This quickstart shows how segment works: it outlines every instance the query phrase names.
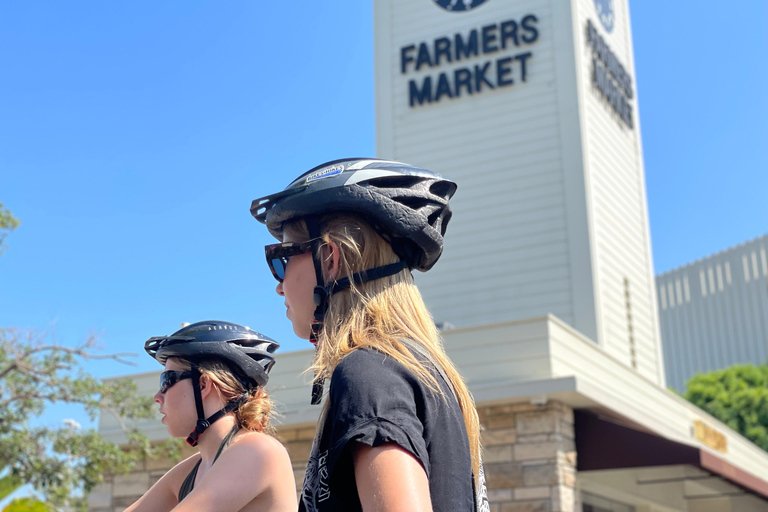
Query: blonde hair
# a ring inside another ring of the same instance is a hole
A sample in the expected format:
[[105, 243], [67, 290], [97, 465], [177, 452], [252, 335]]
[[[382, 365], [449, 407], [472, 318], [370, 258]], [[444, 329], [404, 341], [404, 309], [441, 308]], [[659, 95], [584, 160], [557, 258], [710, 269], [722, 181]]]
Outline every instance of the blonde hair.
[[[479, 419], [473, 399], [462, 377], [446, 354], [437, 329], [414, 282], [410, 270], [406, 268], [397, 274], [360, 284], [332, 295], [324, 320], [324, 327], [319, 337], [316, 355], [310, 371], [315, 371], [316, 379], [329, 378], [336, 366], [347, 355], [360, 347], [370, 347], [392, 357], [416, 375], [419, 380], [434, 391], [441, 393], [437, 380], [401, 339], [409, 340], [422, 346], [447, 375], [462, 411], [468, 438], [474, 476], [478, 478], [481, 451]], [[390, 244], [379, 236], [366, 222], [356, 216], [348, 214], [330, 214], [321, 219], [321, 244], [317, 256], [322, 262], [329, 243], [334, 243], [339, 249], [339, 269], [336, 279], [347, 277], [354, 273], [400, 261]], [[308, 240], [309, 236], [304, 220], [287, 223], [283, 231], [295, 241]]]
[[[247, 393], [247, 400], [234, 411], [238, 426], [247, 430], [271, 434], [273, 430], [270, 424], [273, 402], [264, 389], [260, 387], [247, 391], [225, 362], [215, 359], [195, 361], [202, 377], [206, 376], [210, 379], [222, 400], [226, 402], [238, 399]], [[183, 370], [191, 370], [191, 361], [177, 357], [173, 359], [179, 363]]]

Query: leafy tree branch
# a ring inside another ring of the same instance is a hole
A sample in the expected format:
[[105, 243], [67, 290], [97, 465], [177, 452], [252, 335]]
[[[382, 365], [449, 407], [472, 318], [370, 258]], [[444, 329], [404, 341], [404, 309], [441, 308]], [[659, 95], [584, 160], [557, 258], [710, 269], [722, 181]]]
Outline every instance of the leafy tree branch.
[[768, 451], [768, 364], [758, 365], [736, 365], [722, 370], [696, 375], [688, 381], [685, 398], [721, 421], [763, 449]]

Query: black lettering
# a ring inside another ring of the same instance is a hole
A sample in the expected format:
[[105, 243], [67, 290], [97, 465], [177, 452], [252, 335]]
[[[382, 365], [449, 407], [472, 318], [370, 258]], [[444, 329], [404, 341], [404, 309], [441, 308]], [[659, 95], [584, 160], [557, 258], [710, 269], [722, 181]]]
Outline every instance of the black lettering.
[[522, 40], [526, 43], [530, 44], [534, 42], [538, 39], [539, 35], [538, 30], [534, 24], [538, 22], [538, 18], [534, 15], [531, 14], [524, 17], [521, 21], [521, 25], [523, 29], [527, 33], [522, 36]]
[[444, 56], [448, 63], [452, 62], [451, 45], [451, 40], [445, 37], [438, 38], [434, 41], [435, 53], [435, 65], [439, 65], [441, 61], [441, 55]]
[[515, 56], [516, 60], [520, 61], [521, 71], [521, 80], [526, 83], [527, 79], [527, 59], [533, 55], [530, 51], [525, 53], [519, 54]]
[[484, 83], [491, 89], [495, 89], [495, 86], [485, 77], [490, 67], [491, 63], [489, 60], [481, 68], [478, 64], [474, 66], [475, 85], [475, 90], [480, 93], [482, 84]]
[[602, 67], [597, 58], [593, 58], [593, 81], [600, 91], [604, 93], [605, 87], [604, 83], [605, 81], [605, 72]]
[[432, 81], [430, 76], [426, 76], [424, 80], [420, 91], [417, 84], [414, 79], [409, 81], [409, 103], [412, 108], [417, 100], [419, 105], [425, 102], [430, 103], [432, 102]]
[[470, 55], [478, 56], [478, 41], [477, 30], [474, 29], [469, 32], [468, 41], [465, 42], [461, 34], [459, 33], [455, 34], [454, 39], [456, 61], [462, 60], [462, 56], [469, 59]]
[[497, 36], [495, 32], [498, 26], [494, 25], [489, 25], [482, 27], [482, 49], [483, 53], [492, 53], [498, 51], [498, 47], [495, 43]]
[[500, 40], [502, 48], [506, 49], [507, 45], [507, 41], [510, 40], [514, 43], [514, 46], [519, 46], [519, 41], [517, 33], [518, 26], [515, 20], [509, 20], [501, 23], [500, 28]]
[[450, 98], [454, 98], [451, 89], [450, 84], [447, 77], [445, 73], [440, 73], [434, 99], [435, 102], [439, 101], [442, 96], [446, 95]]
[[417, 71], [425, 64], [432, 68], [433, 65], [427, 44], [422, 42], [419, 46], [419, 50], [415, 68]]
[[505, 58], [499, 59], [496, 61], [497, 81], [497, 86], [500, 87], [508, 85], [512, 85], [514, 82], [512, 78], [507, 78], [505, 77], [511, 73], [511, 63], [513, 59], [512, 57], [507, 57]]
[[617, 58], [613, 52], [609, 50], [609, 70], [613, 76], [617, 81], [620, 81], [621, 74], [620, 69], [620, 65]]
[[594, 51], [595, 47], [595, 36], [596, 32], [594, 27], [591, 22], [591, 20], [588, 20], [587, 27], [587, 39], [589, 44], [593, 49]]
[[414, 44], [401, 48], [401, 72], [402, 74], [406, 73], [407, 65], [408, 63], [413, 61], [414, 59], [410, 54], [415, 48]]
[[609, 72], [597, 58], [593, 58], [593, 81], [599, 91], [617, 115], [629, 128], [633, 128], [632, 107], [622, 92], [622, 90], [611, 77]]
[[471, 71], [467, 68], [457, 68], [454, 72], [455, 94], [456, 97], [460, 97], [461, 91], [462, 86], [464, 86], [468, 94], [473, 94], [473, 90], [471, 81], [472, 75]]

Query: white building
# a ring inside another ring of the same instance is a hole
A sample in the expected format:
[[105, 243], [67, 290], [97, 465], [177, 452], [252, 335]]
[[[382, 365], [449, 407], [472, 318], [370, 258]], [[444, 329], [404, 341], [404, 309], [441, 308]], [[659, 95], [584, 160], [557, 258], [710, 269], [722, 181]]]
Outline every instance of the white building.
[[668, 385], [682, 392], [688, 380], [696, 373], [704, 373], [737, 364], [765, 364], [768, 360], [768, 258], [768, 234], [656, 276], [658, 300], [664, 344], [664, 356]]
[[[465, 377], [476, 400], [484, 427], [484, 458], [492, 511], [752, 512], [768, 510], [768, 454], [699, 409], [666, 390], [651, 256], [629, 14], [627, 0], [374, 0], [375, 55], [378, 156], [412, 163], [441, 173], [460, 183], [443, 257], [431, 272], [415, 276], [435, 319], [458, 327], [443, 333], [446, 349]], [[280, 432], [301, 478], [319, 408], [308, 405], [309, 383], [302, 374], [313, 354], [304, 351], [281, 355], [269, 381], [274, 397], [284, 410]], [[158, 465], [106, 483], [92, 496], [91, 510], [112, 510], [140, 495], [162, 470]], [[100, 431], [116, 440], [123, 439], [117, 425], [105, 416]], [[146, 423], [145, 431], [158, 440], [166, 435], [161, 425]], [[138, 377], [148, 391], [155, 386], [153, 374]]]

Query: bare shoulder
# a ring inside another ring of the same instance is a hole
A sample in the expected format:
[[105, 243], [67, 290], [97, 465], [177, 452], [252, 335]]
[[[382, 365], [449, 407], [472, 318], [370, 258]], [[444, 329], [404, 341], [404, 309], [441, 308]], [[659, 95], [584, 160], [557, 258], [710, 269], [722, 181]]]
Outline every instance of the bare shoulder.
[[[240, 432], [201, 479], [199, 486], [183, 502], [190, 500], [190, 507], [198, 497], [208, 499], [217, 504], [216, 510], [228, 510], [222, 503], [229, 502], [233, 504], [232, 510], [241, 510], [243, 506], [255, 500], [252, 505], [257, 507], [243, 510], [296, 510], [296, 493], [294, 472], [287, 451], [278, 440], [266, 434], [253, 432]], [[197, 506], [188, 510], [206, 510]], [[262, 508], [264, 503], [270, 503], [269, 508]]]
[[246, 431], [238, 435], [232, 443], [232, 447], [237, 446], [239, 450], [247, 451], [249, 454], [258, 456], [260, 458], [274, 459], [278, 460], [284, 458], [288, 461], [288, 454], [286, 448], [275, 438], [270, 435], [259, 432], [252, 432]]

